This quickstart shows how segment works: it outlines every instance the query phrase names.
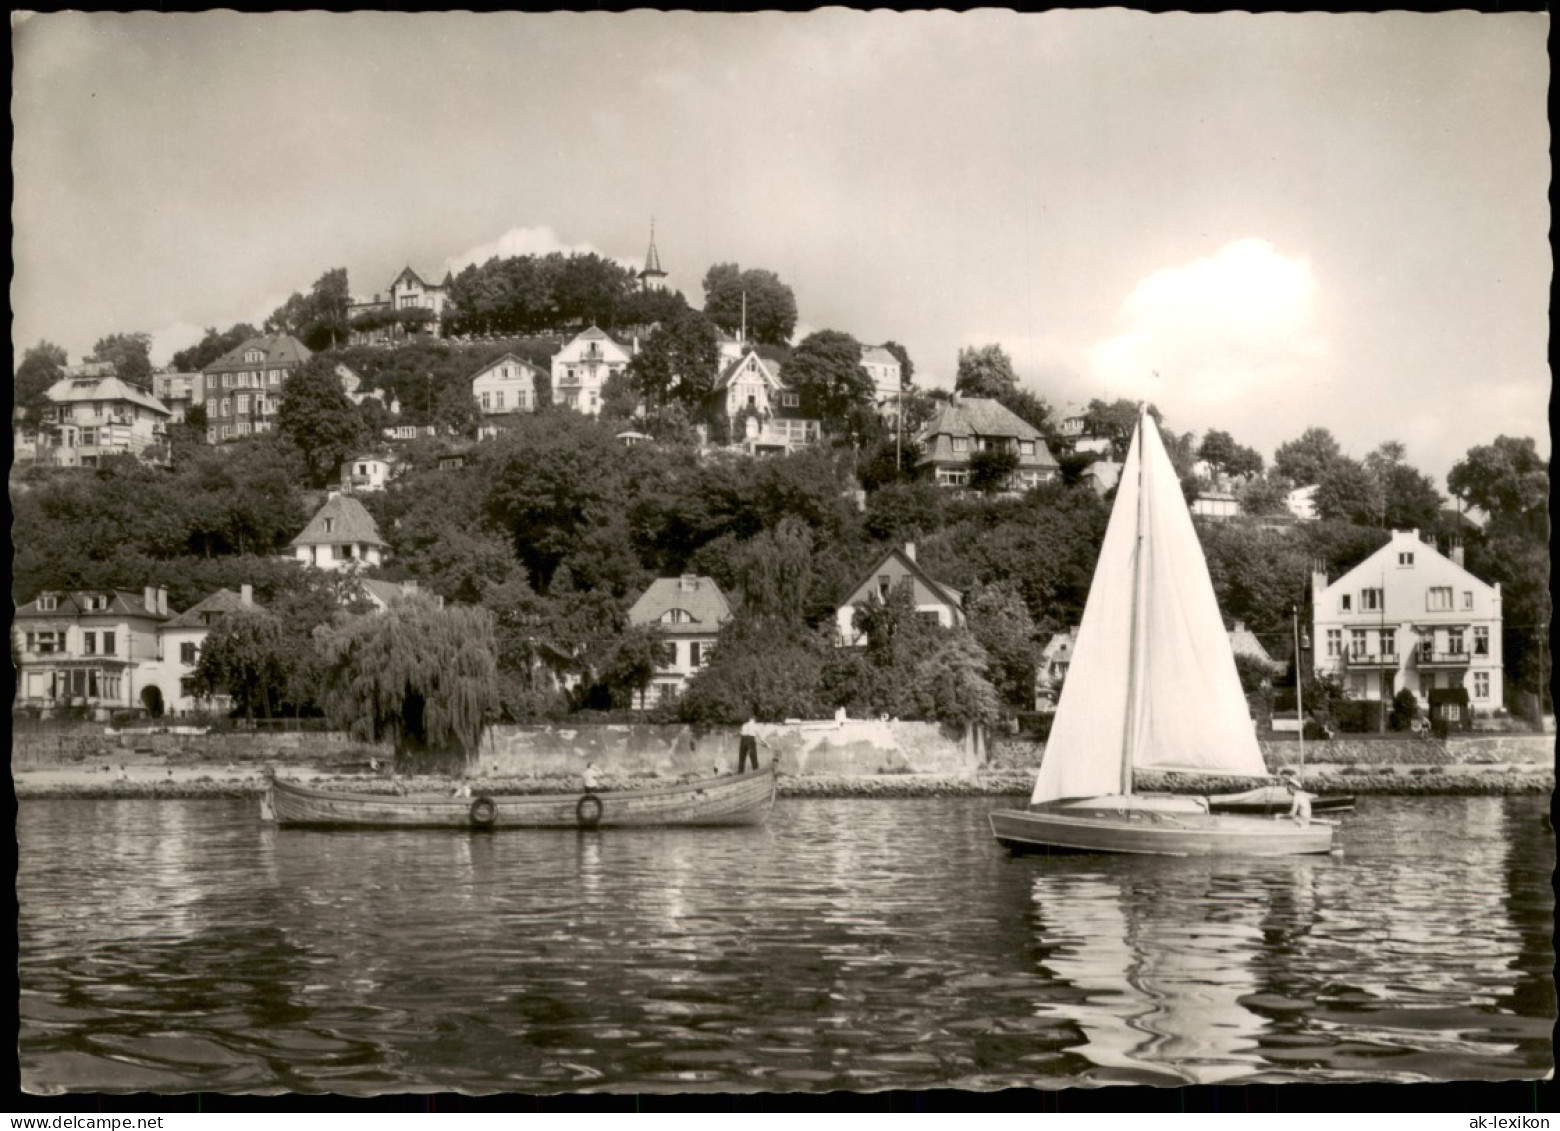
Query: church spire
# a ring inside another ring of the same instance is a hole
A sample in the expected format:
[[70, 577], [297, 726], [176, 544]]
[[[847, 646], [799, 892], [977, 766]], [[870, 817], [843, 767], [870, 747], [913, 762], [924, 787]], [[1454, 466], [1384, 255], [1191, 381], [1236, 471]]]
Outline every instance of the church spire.
[[651, 218], [650, 241], [644, 269], [638, 274], [643, 290], [664, 290], [666, 274], [661, 267], [655, 240], [655, 220]]

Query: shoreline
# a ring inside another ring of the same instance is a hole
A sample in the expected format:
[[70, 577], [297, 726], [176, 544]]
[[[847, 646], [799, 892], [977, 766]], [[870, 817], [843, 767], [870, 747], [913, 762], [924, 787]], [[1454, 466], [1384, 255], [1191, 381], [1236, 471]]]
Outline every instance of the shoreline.
[[[89, 770], [53, 768], [13, 769], [12, 778], [17, 800], [259, 799], [266, 785], [259, 770], [235, 771], [231, 768], [189, 767], [163, 771], [161, 767], [139, 767], [124, 779]], [[1416, 796], [1536, 795], [1554, 792], [1553, 766], [1516, 763], [1476, 765], [1416, 766], [1319, 766], [1306, 769], [1304, 786], [1311, 793]], [[776, 792], [780, 798], [923, 798], [968, 796], [1027, 797], [1034, 783], [1033, 769], [985, 770], [970, 774], [780, 775]], [[410, 792], [445, 792], [464, 782], [475, 791], [501, 795], [567, 794], [579, 792], [579, 783], [568, 779], [510, 778], [459, 779], [451, 776], [420, 776], [403, 779]], [[1144, 774], [1139, 783], [1139, 792], [1169, 792], [1196, 796], [1237, 792], [1267, 782], [1257, 779]], [[313, 771], [290, 775], [320, 788], [373, 794], [392, 792], [385, 778]], [[599, 788], [603, 793], [672, 783], [666, 778], [605, 778]]]

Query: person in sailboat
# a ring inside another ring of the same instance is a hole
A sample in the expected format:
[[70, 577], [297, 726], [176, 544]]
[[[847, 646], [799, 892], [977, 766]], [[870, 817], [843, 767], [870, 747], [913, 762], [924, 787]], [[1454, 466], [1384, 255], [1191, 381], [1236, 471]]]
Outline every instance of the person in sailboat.
[[[1301, 826], [1309, 825], [1311, 818], [1311, 795], [1302, 788], [1298, 773], [1292, 768], [1287, 767], [1279, 773], [1282, 782], [1291, 795], [1292, 803], [1287, 816]], [[1280, 814], [1274, 814], [1275, 819], [1279, 819]]]

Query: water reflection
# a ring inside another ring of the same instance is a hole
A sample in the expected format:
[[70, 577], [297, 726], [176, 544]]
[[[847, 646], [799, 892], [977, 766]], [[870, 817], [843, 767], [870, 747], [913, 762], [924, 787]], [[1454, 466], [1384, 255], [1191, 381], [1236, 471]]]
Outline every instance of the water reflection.
[[[1159, 882], [1144, 886], [1099, 873], [1053, 870], [1035, 876], [1032, 891], [1040, 927], [1055, 948], [1046, 962], [1052, 973], [1085, 994], [1064, 1007], [1084, 1032], [1085, 1043], [1076, 1051], [1103, 1069], [1130, 1069], [1135, 1076], [1172, 1074], [1176, 1082], [1217, 1083], [1253, 1074], [1264, 1065], [1256, 1039], [1266, 1022], [1241, 1004], [1260, 987], [1252, 965], [1262, 950], [1262, 901], [1251, 891], [1229, 885], [1230, 877], [1179, 874], [1147, 864]], [[1185, 914], [1187, 900], [1202, 904], [1208, 913], [1201, 923]], [[1184, 890], [1166, 892], [1165, 884]]]
[[1536, 803], [1373, 798], [1346, 829], [1343, 859], [1225, 862], [1010, 858], [990, 842], [984, 800], [782, 802], [766, 829], [510, 834], [279, 831], [258, 823], [249, 804], [143, 802], [25, 803], [18, 819], [22, 1070], [29, 1088], [376, 1091], [450, 1087], [477, 1091], [1062, 1087], [1071, 1083], [1510, 1078], [1541, 1075], [1552, 1067], [1552, 839], [1540, 836]]

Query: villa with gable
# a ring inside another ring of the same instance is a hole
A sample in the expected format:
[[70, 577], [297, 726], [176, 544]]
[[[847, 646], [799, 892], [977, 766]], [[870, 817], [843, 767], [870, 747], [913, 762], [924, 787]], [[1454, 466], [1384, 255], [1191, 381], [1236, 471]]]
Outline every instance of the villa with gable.
[[855, 621], [856, 607], [874, 602], [885, 603], [895, 590], [908, 588], [918, 617], [946, 628], [960, 627], [966, 623], [962, 593], [930, 577], [917, 562], [915, 544], [907, 542], [904, 546], [890, 549], [879, 559], [836, 610], [836, 644], [845, 648], [867, 644], [867, 637], [856, 629]]
[[608, 378], [625, 370], [631, 358], [630, 350], [593, 324], [564, 345], [553, 357], [551, 363], [552, 399], [554, 404], [571, 408], [590, 416], [599, 416], [603, 386]]
[[669, 652], [666, 663], [656, 667], [650, 686], [638, 695], [637, 709], [673, 702], [679, 697], [693, 675], [707, 664], [721, 628], [732, 616], [730, 606], [716, 583], [707, 576], [686, 574], [675, 578], [661, 578], [654, 581], [629, 610], [628, 619], [631, 625], [654, 627], [665, 639]]

